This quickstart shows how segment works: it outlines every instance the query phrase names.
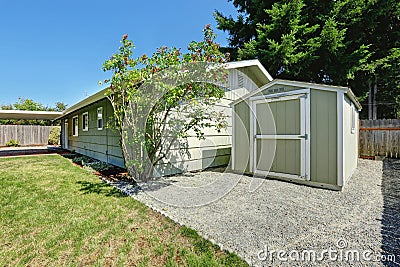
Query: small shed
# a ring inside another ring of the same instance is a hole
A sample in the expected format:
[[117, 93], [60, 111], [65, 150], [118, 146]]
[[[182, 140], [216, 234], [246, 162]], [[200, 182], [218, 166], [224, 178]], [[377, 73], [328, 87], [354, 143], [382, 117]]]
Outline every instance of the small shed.
[[236, 172], [281, 179], [298, 183], [337, 190], [341, 190], [357, 167], [358, 149], [358, 119], [361, 106], [351, 90], [347, 87], [343, 87], [277, 79], [271, 82], [233, 102], [233, 124], [231, 168]]

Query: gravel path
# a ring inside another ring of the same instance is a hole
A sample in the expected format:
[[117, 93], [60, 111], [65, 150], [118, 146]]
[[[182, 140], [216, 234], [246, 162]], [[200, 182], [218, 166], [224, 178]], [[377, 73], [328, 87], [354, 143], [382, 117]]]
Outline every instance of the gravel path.
[[[343, 191], [339, 192], [315, 188], [274, 180], [256, 178], [229, 173], [222, 173], [209, 171], [188, 175], [167, 178], [160, 183], [149, 186], [138, 192], [129, 188], [127, 184], [116, 184], [120, 189], [128, 191], [135, 198], [179, 223], [195, 229], [202, 235], [221, 247], [236, 253], [252, 265], [259, 266], [400, 266], [398, 263], [379, 261], [374, 262], [362, 259], [362, 253], [366, 251], [365, 257], [379, 257], [394, 254], [400, 263], [400, 161], [376, 161], [360, 160], [358, 169]], [[350, 261], [351, 252], [356, 250], [362, 261]], [[281, 255], [289, 261], [281, 260], [273, 251], [283, 250], [287, 253]], [[249, 185], [261, 184], [255, 192], [249, 192]], [[324, 255], [323, 260], [313, 260], [313, 251], [317, 257]], [[323, 253], [328, 249], [337, 250], [333, 254]], [[199, 185], [197, 193], [191, 188]]]

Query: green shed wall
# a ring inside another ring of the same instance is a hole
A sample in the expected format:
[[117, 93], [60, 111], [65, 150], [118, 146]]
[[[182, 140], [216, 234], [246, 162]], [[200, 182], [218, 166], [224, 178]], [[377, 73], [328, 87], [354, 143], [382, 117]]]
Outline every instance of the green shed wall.
[[337, 92], [317, 90], [311, 89], [310, 110], [310, 149], [311, 147], [310, 155], [311, 159], [310, 178], [313, 182], [323, 183], [337, 185], [337, 131]]
[[233, 140], [234, 144], [232, 153], [235, 153], [233, 160], [234, 171], [245, 172], [250, 172], [250, 142], [249, 138], [250, 134], [250, 111], [248, 101], [243, 101], [234, 106], [234, 112], [233, 116], [234, 122], [234, 129], [235, 133], [233, 136]]
[[[343, 157], [344, 165], [344, 185], [347, 181], [351, 176], [357, 167], [358, 152], [359, 128], [359, 113], [356, 107], [352, 108], [352, 104], [350, 100], [346, 96], [343, 106], [343, 114], [344, 118], [343, 123], [344, 150], [344, 159]], [[352, 133], [352, 120], [351, 122], [352, 116], [352, 112], [355, 112], [355, 129]]]

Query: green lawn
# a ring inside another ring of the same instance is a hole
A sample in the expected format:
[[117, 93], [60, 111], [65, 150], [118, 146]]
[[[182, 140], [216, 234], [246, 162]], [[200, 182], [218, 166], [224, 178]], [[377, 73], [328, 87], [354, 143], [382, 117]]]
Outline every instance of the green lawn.
[[123, 195], [117, 190], [101, 182], [98, 178], [87, 171], [71, 164], [69, 160], [57, 155], [38, 156], [0, 159], [0, 205], [1, 209], [0, 220], [0, 266], [58, 266], [62, 265], [75, 266], [178, 266], [182, 265], [197, 266], [246, 266], [245, 262], [233, 254], [221, 251], [210, 243], [199, 236], [195, 231], [185, 227], [181, 227], [170, 220], [151, 210], [139, 202]]

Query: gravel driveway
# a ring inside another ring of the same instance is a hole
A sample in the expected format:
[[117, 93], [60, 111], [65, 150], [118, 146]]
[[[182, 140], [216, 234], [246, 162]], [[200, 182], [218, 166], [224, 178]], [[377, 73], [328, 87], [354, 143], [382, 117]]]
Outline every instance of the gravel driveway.
[[[400, 160], [379, 161], [359, 160], [359, 167], [343, 191], [339, 192], [315, 188], [274, 180], [209, 171], [188, 175], [166, 178], [161, 185], [150, 187], [132, 196], [177, 222], [197, 230], [200, 234], [214, 242], [224, 249], [233, 251], [252, 265], [263, 266], [399, 266], [400, 258]], [[194, 203], [194, 207], [176, 207], [180, 198], [186, 204]], [[261, 183], [257, 190], [249, 192], [250, 183]], [[201, 185], [198, 195], [188, 189]], [[360, 261], [352, 260], [352, 255], [360, 257]], [[392, 253], [396, 258], [397, 263], [393, 262]], [[279, 259], [278, 250], [283, 251]], [[322, 255], [323, 260], [317, 259]]]

